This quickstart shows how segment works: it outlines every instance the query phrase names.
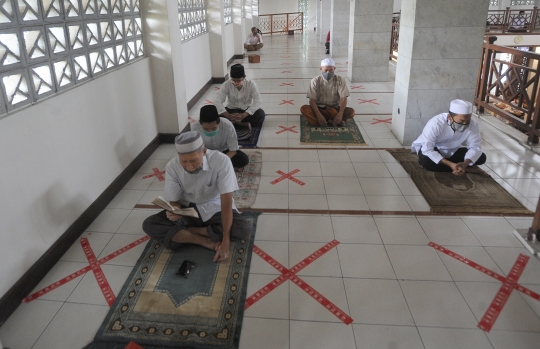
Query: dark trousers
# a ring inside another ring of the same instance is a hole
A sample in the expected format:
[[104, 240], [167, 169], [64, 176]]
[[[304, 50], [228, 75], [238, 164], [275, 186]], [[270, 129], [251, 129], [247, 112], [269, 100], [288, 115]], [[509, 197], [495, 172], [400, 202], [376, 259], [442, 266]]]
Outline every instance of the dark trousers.
[[[433, 162], [430, 158], [422, 154], [421, 149], [418, 154], [419, 160], [420, 165], [426, 169], [430, 171], [437, 172], [452, 172], [452, 169], [441, 162], [437, 164]], [[467, 148], [462, 147], [457, 150], [448, 160], [454, 163], [457, 163], [465, 161], [465, 156], [468, 150]], [[483, 152], [480, 157], [474, 164], [475, 166], [484, 164], [486, 161], [486, 156]], [[433, 148], [437, 151], [439, 149]]]
[[[240, 121], [245, 122], [249, 122], [253, 128], [254, 127], [257, 126], [260, 122], [265, 117], [265, 113], [262, 109], [262, 108], [257, 110], [254, 114], [246, 116], [245, 118]], [[238, 108], [234, 109], [229, 108], [225, 107], [228, 113], [243, 113], [246, 111]], [[236, 124], [233, 126], [238, 127]]]
[[[234, 168], [242, 168], [246, 166], [249, 162], [249, 158], [247, 154], [246, 154], [240, 150], [237, 150], [236, 153], [231, 159], [232, 164]], [[222, 152], [222, 153], [226, 154], [230, 151], [228, 149]]]
[[[179, 231], [191, 227], [205, 227], [209, 236], [212, 241], [222, 241], [223, 237], [223, 233], [221, 217], [221, 212], [217, 213], [204, 223], [201, 218], [183, 217], [175, 222], [169, 220], [166, 215], [166, 211], [164, 210], [147, 218], [143, 223], [143, 231], [152, 238], [164, 243], [164, 245], [172, 250], [179, 248], [182, 244], [171, 241], [172, 237]], [[232, 240], [237, 240], [247, 238], [251, 232], [251, 224], [239, 213], [233, 210], [233, 221], [230, 236]]]

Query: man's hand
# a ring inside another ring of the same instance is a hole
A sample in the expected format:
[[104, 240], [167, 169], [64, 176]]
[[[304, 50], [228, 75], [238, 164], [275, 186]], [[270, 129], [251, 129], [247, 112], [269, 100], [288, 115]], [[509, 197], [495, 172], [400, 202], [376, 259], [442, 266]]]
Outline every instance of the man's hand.
[[[182, 216], [180, 215], [175, 214], [168, 211], [166, 211], [166, 215], [168, 219], [174, 222], [182, 218]], [[178, 207], [172, 206], [176, 209]]]
[[321, 113], [321, 115], [318, 115], [317, 117], [319, 125], [319, 126], [323, 127], [327, 126], [327, 122], [325, 118], [324, 118]]
[[219, 243], [216, 249], [216, 253], [214, 257], [213, 261], [216, 262], [222, 261], [227, 259], [229, 255], [229, 241], [221, 241], [223, 242]]
[[334, 118], [332, 122], [334, 126], [341, 126], [343, 123], [342, 119], [343, 115], [342, 111], [341, 113], [340, 111]]
[[465, 169], [461, 167], [461, 166], [462, 163], [455, 164], [457, 163], [451, 163], [450, 166], [452, 170], [452, 173], [457, 176], [461, 176], [465, 175]]

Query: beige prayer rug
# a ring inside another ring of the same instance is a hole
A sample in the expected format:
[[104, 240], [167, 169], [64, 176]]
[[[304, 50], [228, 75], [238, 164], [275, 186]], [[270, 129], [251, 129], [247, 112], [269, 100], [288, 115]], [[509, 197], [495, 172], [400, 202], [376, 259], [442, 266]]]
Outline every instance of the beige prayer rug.
[[262, 160], [262, 153], [259, 151], [253, 151], [243, 150], [249, 157], [249, 164], [242, 169], [244, 170], [236, 172], [239, 190], [236, 191], [233, 196], [237, 208], [250, 208], [256, 200], [257, 193], [261, 178]]
[[300, 142], [307, 144], [330, 145], [354, 145], [367, 146], [359, 129], [354, 119], [350, 119], [345, 122], [343, 126], [336, 127], [332, 126], [323, 127], [310, 125], [306, 118], [301, 115], [300, 118]]
[[393, 157], [397, 159], [412, 179], [423, 196], [430, 206], [431, 212], [442, 213], [474, 213], [497, 214], [533, 214], [527, 209], [492, 178], [474, 174], [467, 174], [462, 177], [458, 177], [449, 172], [434, 172], [423, 169], [418, 162], [418, 156], [405, 149], [396, 149], [394, 150], [387, 150]]

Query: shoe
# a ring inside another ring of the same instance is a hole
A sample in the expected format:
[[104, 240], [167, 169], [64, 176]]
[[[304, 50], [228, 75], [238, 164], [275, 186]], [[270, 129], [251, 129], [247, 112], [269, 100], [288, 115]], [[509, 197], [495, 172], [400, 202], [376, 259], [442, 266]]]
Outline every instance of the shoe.
[[328, 49], [325, 54], [329, 54], [329, 53]]

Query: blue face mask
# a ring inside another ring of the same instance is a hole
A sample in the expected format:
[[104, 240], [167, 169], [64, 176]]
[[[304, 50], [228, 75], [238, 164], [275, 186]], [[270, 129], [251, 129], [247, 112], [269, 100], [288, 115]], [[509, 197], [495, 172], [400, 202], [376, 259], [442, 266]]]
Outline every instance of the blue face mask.
[[322, 72], [322, 74], [323, 78], [327, 80], [327, 81], [331, 79], [334, 76], [334, 72]]
[[209, 137], [212, 137], [218, 134], [219, 130], [220, 129], [216, 129], [216, 130], [211, 132], [203, 131], [204, 134]]

